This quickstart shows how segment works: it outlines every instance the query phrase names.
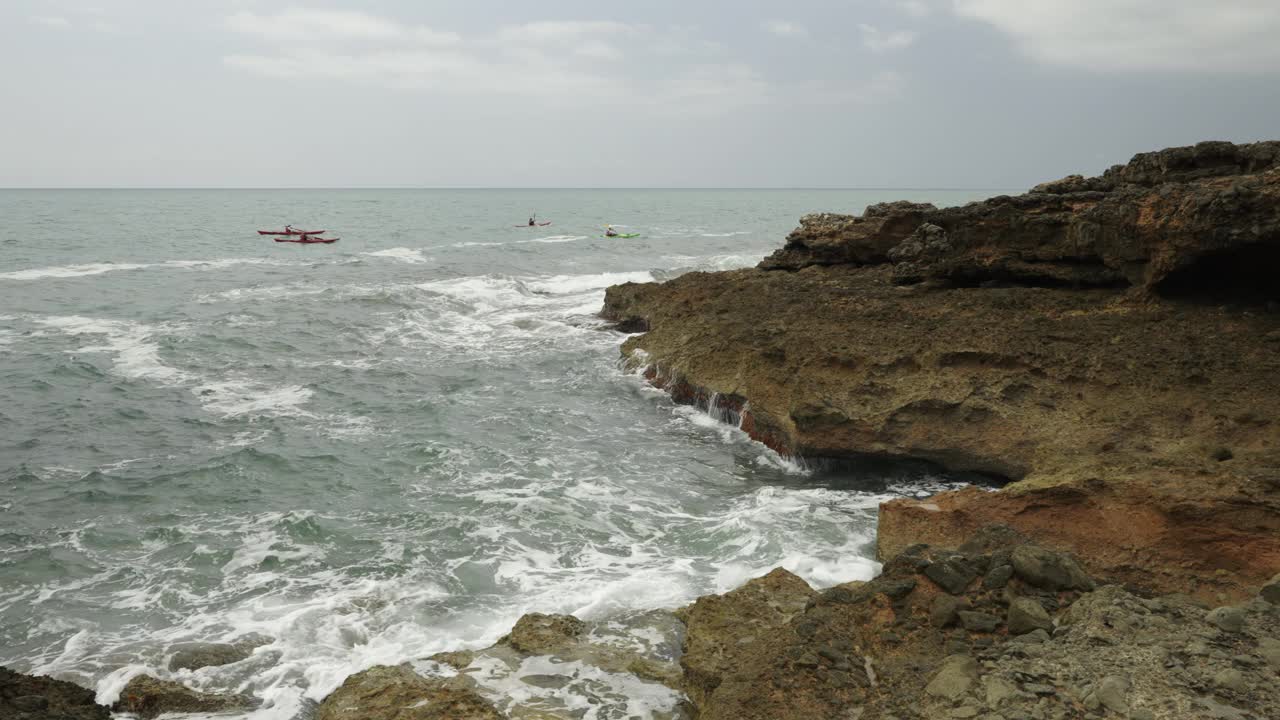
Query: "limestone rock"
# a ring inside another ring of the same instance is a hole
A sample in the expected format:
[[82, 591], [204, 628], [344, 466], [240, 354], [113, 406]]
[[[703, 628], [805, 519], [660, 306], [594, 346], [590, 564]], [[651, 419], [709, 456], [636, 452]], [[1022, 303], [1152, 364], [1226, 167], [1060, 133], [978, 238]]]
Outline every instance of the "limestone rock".
[[1128, 699], [1129, 683], [1127, 679], [1116, 676], [1107, 676], [1101, 680], [1096, 691], [1097, 697], [1103, 706], [1114, 712], [1123, 714], [1128, 712]]
[[112, 707], [113, 712], [133, 713], [143, 720], [149, 720], [165, 713], [215, 713], [249, 709], [253, 705], [250, 698], [240, 695], [206, 693], [194, 690], [178, 682], [163, 680], [146, 675], [138, 675], [131, 679], [121, 692], [119, 699]]
[[501, 720], [501, 715], [488, 701], [460, 683], [421, 677], [407, 665], [393, 666], [377, 666], [351, 676], [322, 702], [315, 720]]
[[680, 663], [684, 671], [686, 690], [695, 703], [702, 703], [710, 693], [720, 685], [726, 675], [742, 665], [754, 651], [752, 641], [742, 642], [743, 637], [757, 639], [770, 632], [781, 631], [793, 617], [802, 612], [816, 593], [805, 581], [779, 567], [763, 577], [750, 581], [741, 587], [723, 595], [704, 596], [675, 614], [687, 627], [684, 650]]
[[1012, 565], [1016, 575], [1033, 586], [1054, 591], [1066, 589], [1088, 590], [1093, 588], [1092, 582], [1075, 560], [1065, 555], [1030, 544], [1025, 544], [1014, 549], [1011, 556]]
[[1261, 589], [1259, 594], [1265, 600], [1274, 605], [1280, 605], [1280, 574], [1277, 574], [1268, 581]]
[[958, 557], [947, 557], [929, 565], [925, 570], [925, 575], [949, 593], [954, 595], [962, 593], [969, 584], [976, 578], [977, 574], [971, 565], [962, 558]]
[[975, 632], [993, 632], [1000, 626], [1000, 618], [994, 615], [988, 613], [973, 611], [960, 611], [958, 614], [961, 623], [965, 629]]
[[1025, 597], [1017, 597], [1010, 603], [1007, 616], [1007, 623], [1010, 633], [1014, 635], [1020, 635], [1039, 629], [1050, 632], [1053, 628], [1052, 619], [1040, 604], [1033, 599]]
[[584, 626], [582, 621], [570, 615], [551, 615], [539, 613], [529, 613], [519, 619], [508, 637], [508, 642], [514, 649], [527, 654], [549, 654], [571, 642], [583, 632]]
[[0, 718], [7, 720], [49, 720], [54, 717], [60, 720], [110, 720], [109, 708], [95, 704], [93, 692], [76, 684], [51, 678], [25, 675], [0, 666]]
[[1245, 612], [1240, 608], [1227, 606], [1217, 608], [1206, 615], [1206, 620], [1225, 632], [1236, 633], [1242, 632], [1245, 626]]
[[176, 646], [169, 662], [169, 670], [189, 669], [193, 670], [205, 667], [226, 665], [248, 658], [250, 654], [249, 648], [244, 646], [224, 643], [190, 643]]
[[956, 700], [971, 690], [977, 682], [979, 677], [979, 665], [972, 657], [961, 655], [953, 655], [945, 659], [942, 667], [926, 687], [926, 692], [934, 696], [945, 698], [949, 700]]

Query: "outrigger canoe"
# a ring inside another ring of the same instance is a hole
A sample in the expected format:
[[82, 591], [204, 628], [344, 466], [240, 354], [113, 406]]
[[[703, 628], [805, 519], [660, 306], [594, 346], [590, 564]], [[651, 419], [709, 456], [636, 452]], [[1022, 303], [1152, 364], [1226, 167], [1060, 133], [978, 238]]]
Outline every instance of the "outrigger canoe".
[[325, 230], [311, 231], [292, 229], [281, 231], [257, 230], [258, 234], [263, 235], [274, 235], [285, 236], [298, 235], [302, 236], [309, 235], [317, 235], [326, 232]]
[[609, 235], [604, 235], [601, 237], [608, 238], [633, 238], [641, 236], [639, 233], [619, 233], [621, 234]]
[[274, 240], [279, 243], [317, 244], [330, 244], [335, 242], [341, 238], [325, 238], [313, 237], [309, 235], [305, 235], [300, 237], [278, 237]]

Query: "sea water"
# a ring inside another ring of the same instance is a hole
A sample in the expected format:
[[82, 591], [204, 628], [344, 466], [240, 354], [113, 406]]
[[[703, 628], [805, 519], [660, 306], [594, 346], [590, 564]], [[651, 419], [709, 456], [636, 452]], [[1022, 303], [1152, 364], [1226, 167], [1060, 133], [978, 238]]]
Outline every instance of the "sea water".
[[[819, 586], [872, 576], [875, 509], [887, 496], [935, 490], [946, 479], [913, 473], [877, 478], [825, 474], [778, 455], [697, 408], [681, 407], [618, 365], [621, 335], [597, 318], [606, 286], [751, 266], [775, 249], [807, 211], [860, 212], [867, 203], [906, 198], [955, 205], [990, 193], [962, 191], [634, 190], [68, 191], [0, 191], [0, 665], [79, 682], [110, 703], [130, 676], [145, 671], [211, 691], [249, 693], [262, 703], [245, 718], [283, 720], [301, 716], [355, 671], [493, 643], [526, 611], [572, 613], [607, 626], [730, 588], [781, 565]], [[616, 675], [615, 702], [565, 703], [579, 718], [643, 717], [674, 705], [671, 691]], [[169, 673], [164, 662], [176, 642], [250, 640], [259, 646], [250, 659], [227, 667]], [[254, 232], [288, 223], [342, 238], [334, 245], [282, 244]], [[481, 668], [493, 694], [531, 691], [510, 677]], [[625, 240], [602, 238], [604, 224], [641, 236]], [[514, 227], [534, 213], [550, 227]], [[547, 674], [546, 659], [533, 658], [527, 672]]]

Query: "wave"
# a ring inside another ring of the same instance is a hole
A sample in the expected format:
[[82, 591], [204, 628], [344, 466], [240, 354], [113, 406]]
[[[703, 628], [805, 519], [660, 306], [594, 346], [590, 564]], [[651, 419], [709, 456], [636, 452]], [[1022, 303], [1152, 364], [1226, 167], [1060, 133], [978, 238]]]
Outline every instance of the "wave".
[[167, 385], [178, 384], [193, 379], [192, 375], [167, 365], [160, 360], [160, 346], [153, 339], [158, 329], [138, 323], [127, 321], [97, 319], [80, 316], [56, 316], [36, 319], [38, 323], [68, 335], [99, 335], [105, 338], [104, 344], [79, 347], [75, 353], [108, 353], [114, 355], [113, 368], [118, 374], [127, 378], [154, 381]]
[[36, 268], [0, 273], [0, 279], [24, 281], [31, 280], [69, 278], [96, 275], [110, 272], [157, 268], [171, 268], [205, 270], [222, 269], [242, 265], [309, 265], [314, 264], [266, 258], [223, 258], [203, 260], [172, 260], [159, 263], [97, 263]]
[[362, 253], [362, 255], [392, 259], [412, 264], [426, 263], [429, 260], [423, 255], [421, 250], [402, 247], [397, 247], [379, 251]]

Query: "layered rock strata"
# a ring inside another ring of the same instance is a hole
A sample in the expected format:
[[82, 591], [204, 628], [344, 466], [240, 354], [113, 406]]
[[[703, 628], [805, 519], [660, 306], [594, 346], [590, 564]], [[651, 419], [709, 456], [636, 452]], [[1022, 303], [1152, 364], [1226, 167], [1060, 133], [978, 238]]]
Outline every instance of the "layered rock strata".
[[1094, 571], [1212, 600], [1241, 597], [1280, 569], [1280, 285], [1270, 277], [1280, 260], [1280, 142], [1238, 146], [1216, 142], [1140, 155], [1096, 179], [1067, 178], [1026, 193], [943, 210], [908, 202], [873, 206], [862, 216], [807, 216], [782, 249], [754, 269], [685, 275], [668, 282], [614, 286], [607, 291], [603, 315], [640, 334], [622, 346], [628, 361], [680, 402], [715, 405], [755, 438], [785, 454], [811, 459], [907, 458], [1015, 483], [994, 494], [973, 490], [883, 507], [879, 534], [882, 559], [916, 542], [955, 544], [984, 523], [1005, 521], [1031, 536], [1071, 549]]

